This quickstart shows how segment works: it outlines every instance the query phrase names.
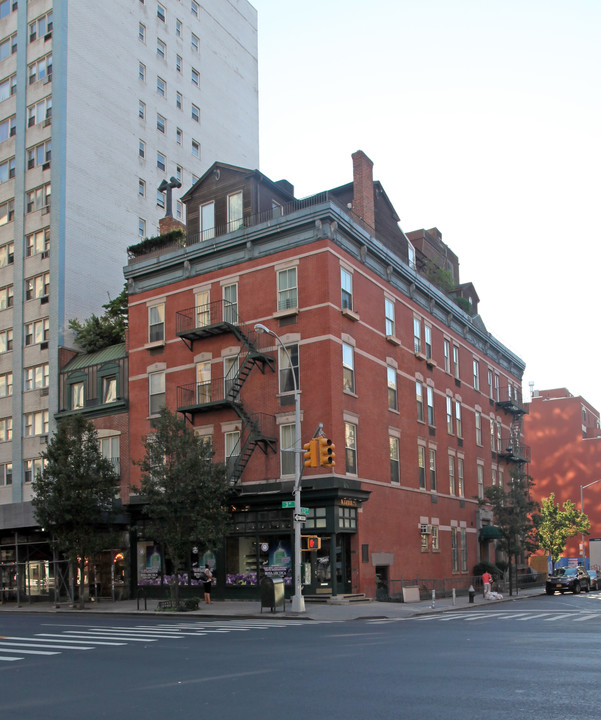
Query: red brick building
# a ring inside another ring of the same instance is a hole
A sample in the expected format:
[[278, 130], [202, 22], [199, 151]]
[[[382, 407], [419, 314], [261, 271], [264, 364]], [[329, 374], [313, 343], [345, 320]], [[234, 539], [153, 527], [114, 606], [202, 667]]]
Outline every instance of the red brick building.
[[[581, 492], [585, 511], [591, 523], [590, 535], [585, 537], [586, 557], [590, 559], [589, 538], [601, 538], [601, 483], [594, 482], [601, 479], [601, 433], [599, 412], [580, 396], [573, 396], [565, 387], [547, 390], [533, 391], [528, 414], [524, 425], [526, 436], [531, 447], [532, 460], [530, 471], [535, 483], [533, 494], [538, 503], [553, 492], [558, 504], [570, 499], [580, 509], [581, 487], [595, 483]], [[564, 554], [566, 558], [582, 558], [581, 536], [569, 540]]]
[[[259, 172], [216, 163], [183, 198], [187, 207], [186, 241], [160, 247], [153, 243], [133, 247], [125, 274], [129, 284], [130, 350], [130, 449], [132, 461], [143, 456], [142, 441], [162, 403], [184, 415], [213, 446], [216, 460], [227, 461], [229, 476], [239, 495], [232, 509], [233, 529], [217, 553], [218, 588], [233, 593], [255, 588], [266, 566], [290, 566], [292, 559], [292, 510], [281, 507], [291, 496], [294, 477], [294, 372], [300, 391], [303, 444], [321, 428], [335, 444], [335, 468], [305, 469], [302, 479], [302, 505], [309, 509], [304, 533], [321, 536], [321, 550], [303, 554], [304, 589], [307, 594], [365, 593], [374, 597], [378, 588], [398, 589], [397, 581], [413, 578], [454, 578], [461, 586], [481, 558], [494, 558], [488, 533], [491, 515], [477, 506], [485, 486], [508, 479], [511, 465], [528, 460], [521, 432], [521, 385], [524, 363], [491, 335], [477, 312], [477, 295], [470, 284], [471, 312], [462, 311], [452, 294], [430, 282], [415, 263], [425, 252], [414, 246], [399, 227], [399, 219], [381, 184], [373, 181], [371, 161], [361, 151], [353, 155], [353, 182], [300, 201], [287, 181], [273, 182]], [[427, 253], [431, 263], [445, 257], [456, 287], [460, 285], [457, 259], [435, 229], [427, 231], [440, 251]], [[254, 332], [256, 322], [275, 332], [289, 351], [287, 356], [273, 337]]]

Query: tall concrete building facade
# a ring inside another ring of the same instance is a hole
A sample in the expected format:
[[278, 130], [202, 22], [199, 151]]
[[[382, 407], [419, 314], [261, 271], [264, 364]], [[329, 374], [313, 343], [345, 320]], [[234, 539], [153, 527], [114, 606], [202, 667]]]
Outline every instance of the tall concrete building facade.
[[245, 0], [125, 0], [0, 0], [0, 541], [33, 526], [31, 510], [31, 482], [41, 462], [40, 458], [58, 407], [58, 348], [72, 344], [67, 321], [101, 312], [101, 305], [122, 290], [126, 247], [158, 232], [158, 219], [165, 214], [166, 194], [157, 191], [161, 181], [173, 178], [173, 216], [186, 220], [179, 197], [217, 158], [253, 167], [258, 165], [257, 11]]

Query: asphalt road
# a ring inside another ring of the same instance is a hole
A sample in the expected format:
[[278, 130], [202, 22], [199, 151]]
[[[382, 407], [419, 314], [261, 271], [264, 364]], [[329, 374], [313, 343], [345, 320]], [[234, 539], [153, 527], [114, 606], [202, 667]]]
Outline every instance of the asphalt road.
[[601, 592], [574, 596], [542, 596], [510, 603], [406, 619], [319, 623], [314, 621], [276, 619], [207, 621], [157, 618], [51, 615], [4, 613], [0, 619], [0, 713], [11, 720], [46, 718], [53, 720], [220, 718], [279, 719], [438, 719], [529, 718], [540, 720], [598, 719], [601, 715]]

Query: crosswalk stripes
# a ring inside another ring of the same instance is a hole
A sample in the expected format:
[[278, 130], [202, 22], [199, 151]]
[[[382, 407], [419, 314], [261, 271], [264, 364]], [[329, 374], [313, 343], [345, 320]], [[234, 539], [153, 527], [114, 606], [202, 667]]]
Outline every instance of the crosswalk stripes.
[[152, 625], [110, 626], [103, 627], [94, 625], [74, 627], [66, 624], [60, 632], [40, 632], [31, 637], [15, 636], [0, 636], [0, 662], [13, 662], [22, 661], [29, 655], [48, 656], [58, 655], [64, 652], [79, 650], [91, 650], [105, 646], [119, 647], [132, 643], [154, 643], [163, 640], [175, 640], [190, 637], [201, 637], [211, 634], [221, 634], [259, 630], [270, 630], [283, 627], [297, 627], [305, 625], [302, 621], [288, 620], [233, 620], [231, 621], [205, 621]]
[[584, 622], [601, 617], [601, 612], [575, 611], [500, 611], [487, 610], [483, 611], [475, 611], [467, 610], [465, 611], [436, 613], [408, 618], [380, 618], [366, 621], [371, 624], [384, 624], [402, 621], [406, 622], [427, 623], [436, 622], [440, 623], [457, 621], [456, 622], [472, 623], [482, 620], [508, 620], [520, 622], [539, 621], [547, 623], [562, 622]]

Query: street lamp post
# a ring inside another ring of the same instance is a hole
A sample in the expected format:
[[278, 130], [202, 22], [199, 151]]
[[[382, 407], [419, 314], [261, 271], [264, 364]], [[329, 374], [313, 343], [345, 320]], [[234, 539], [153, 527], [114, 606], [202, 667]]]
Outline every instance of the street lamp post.
[[257, 333], [265, 333], [274, 337], [287, 357], [293, 380], [295, 404], [295, 444], [294, 448], [295, 466], [294, 505], [294, 586], [295, 592], [292, 599], [292, 611], [300, 613], [305, 612], [305, 602], [302, 594], [301, 575], [301, 523], [298, 519], [301, 513], [300, 468], [301, 437], [300, 414], [300, 398], [298, 385], [291, 358], [288, 350], [278, 335], [261, 323], [256, 323], [254, 328]]
[[[601, 482], [601, 479], [596, 480], [586, 485], [580, 485], [581, 513], [585, 514], [584, 513], [583, 502], [583, 490], [591, 486]], [[582, 532], [582, 544], [583, 566], [586, 571], [586, 561], [585, 540], [585, 536]]]

